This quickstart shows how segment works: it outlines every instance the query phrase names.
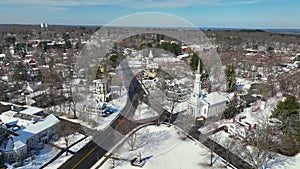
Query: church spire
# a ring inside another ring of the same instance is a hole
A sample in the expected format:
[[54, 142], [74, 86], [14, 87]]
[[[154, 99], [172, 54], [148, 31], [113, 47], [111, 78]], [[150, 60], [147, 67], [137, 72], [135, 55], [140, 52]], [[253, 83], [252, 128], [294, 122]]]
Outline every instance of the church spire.
[[197, 72], [195, 73], [200, 74], [200, 59], [199, 57], [198, 63]]
[[199, 58], [197, 70], [195, 74], [194, 88], [193, 93], [199, 97], [200, 97], [201, 93], [201, 80], [200, 65], [200, 60]]

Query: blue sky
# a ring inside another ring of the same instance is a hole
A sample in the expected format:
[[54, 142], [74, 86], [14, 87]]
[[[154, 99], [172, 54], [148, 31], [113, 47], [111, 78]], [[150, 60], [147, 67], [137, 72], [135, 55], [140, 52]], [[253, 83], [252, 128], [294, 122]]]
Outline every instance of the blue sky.
[[21, 24], [38, 24], [44, 22], [51, 24], [92, 25], [103, 25], [120, 17], [136, 13], [145, 12], [161, 12], [171, 14], [185, 19], [197, 26], [204, 27], [218, 27], [241, 28], [296, 28], [300, 29], [300, 0], [0, 0], [0, 24], [14, 23]]

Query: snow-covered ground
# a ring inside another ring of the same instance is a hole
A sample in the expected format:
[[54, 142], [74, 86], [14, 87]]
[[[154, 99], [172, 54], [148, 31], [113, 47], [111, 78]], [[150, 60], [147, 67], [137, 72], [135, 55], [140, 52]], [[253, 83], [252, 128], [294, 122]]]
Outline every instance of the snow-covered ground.
[[[278, 102], [284, 99], [283, 97], [274, 97], [266, 101], [259, 101], [254, 104], [250, 107], [243, 110], [245, 111], [239, 114], [234, 118], [239, 119], [239, 117], [244, 117], [240, 120], [243, 122], [246, 122], [252, 125], [255, 124], [261, 125], [265, 125], [268, 124], [268, 120], [270, 116], [272, 113], [273, 107], [274, 109]], [[267, 168], [278, 169], [286, 169], [284, 168], [293, 169], [299, 169], [300, 167], [300, 154], [299, 154], [294, 157], [288, 157], [278, 154], [275, 159], [271, 160], [268, 164]], [[235, 146], [241, 145], [242, 144], [233, 144], [238, 141], [240, 140], [233, 139], [229, 137], [229, 134], [223, 131], [221, 131], [211, 136], [210, 137], [224, 147], [229, 148], [234, 154], [236, 150], [240, 150], [244, 148], [244, 147], [239, 148]], [[200, 131], [209, 131], [210, 128], [215, 128], [215, 129], [223, 125], [228, 125], [226, 124], [234, 123], [233, 120], [222, 120], [217, 122], [216, 122], [206, 126], [205, 127], [200, 129]], [[236, 153], [237, 155], [241, 155], [241, 151], [237, 151]], [[234, 145], [234, 147], [229, 147], [233, 145]]]
[[[66, 153], [63, 153], [60, 157], [53, 162], [44, 168], [47, 169], [56, 169], [64, 163], [70, 158], [74, 155], [70, 154], [69, 152], [67, 156]], [[89, 136], [73, 146], [68, 150], [75, 152], [73, 153], [75, 153], [79, 151], [82, 148], [89, 142], [93, 139], [91, 138], [93, 137]], [[78, 134], [72, 134], [68, 137], [70, 141], [70, 143], [74, 143], [79, 140], [85, 137], [81, 134], [76, 133]], [[55, 144], [62, 147], [65, 147], [65, 143], [63, 138], [60, 138]]]
[[[278, 154], [274, 159], [270, 159], [270, 160], [266, 166], [266, 168], [271, 169], [299, 169], [300, 167], [300, 154], [297, 154], [297, 155], [293, 157], [289, 157]], [[237, 140], [229, 137], [229, 134], [224, 131], [221, 131], [209, 137], [224, 147], [228, 149], [232, 152], [239, 156], [241, 156], [242, 151], [241, 150], [245, 148], [240, 144], [236, 144]], [[247, 148], [249, 149], [253, 149], [252, 148], [248, 146]]]
[[[28, 169], [38, 169], [53, 158], [54, 157], [60, 152], [60, 149], [54, 148], [47, 145], [45, 145], [45, 146], [41, 151], [40, 149], [40, 154], [37, 155], [33, 157], [30, 157], [24, 160], [24, 165], [17, 168]], [[11, 164], [13, 165], [8, 165], [8, 168], [11, 169], [15, 168], [14, 165], [16, 164]]]
[[[91, 119], [95, 120], [96, 124], [97, 125], [93, 128], [89, 125], [87, 120], [84, 120], [80, 118], [78, 119], [70, 119], [66, 117], [63, 116], [59, 117], [70, 121], [75, 123], [79, 123], [84, 126], [97, 130], [103, 130], [109, 126], [113, 120], [117, 117], [120, 112], [125, 106], [128, 98], [128, 94], [126, 89], [124, 88], [125, 89], [121, 91], [121, 94], [119, 98], [117, 99], [115, 99], [107, 103], [107, 108], [105, 109], [109, 109], [112, 110], [113, 113], [107, 117], [103, 117], [98, 113], [94, 113], [90, 112], [88, 116], [89, 116], [89, 119]], [[84, 106], [82, 106], [86, 103], [82, 102], [79, 102], [76, 108], [77, 110], [82, 110]], [[51, 107], [50, 110], [53, 110], [59, 112], [60, 110], [60, 106], [54, 106], [56, 107]], [[68, 112], [70, 111], [67, 105], [64, 110], [63, 108], [62, 111], [64, 112]], [[78, 112], [77, 116], [80, 117], [80, 111], [78, 111]]]
[[[71, 145], [75, 143], [77, 141], [85, 137], [84, 135], [76, 132], [76, 133], [68, 135], [66, 138], [68, 140], [68, 144]], [[62, 148], [65, 148], [66, 147], [65, 138], [66, 137], [62, 137], [60, 138], [56, 141], [51, 144], [53, 144]]]
[[158, 116], [158, 113], [155, 111], [153, 109], [143, 102], [139, 104], [136, 111], [135, 112], [133, 119], [136, 120], [141, 120], [154, 117]]
[[[36, 169], [40, 168], [45, 164], [51, 160], [53, 158], [60, 152], [61, 152], [61, 149], [57, 148], [47, 145], [45, 145], [43, 149], [41, 149], [39, 154], [32, 157], [30, 157], [24, 160], [24, 162], [23, 166], [17, 168], [28, 169]], [[84, 135], [79, 133], [75, 133], [68, 136], [69, 144], [70, 145], [80, 140], [81, 138], [83, 140], [76, 144], [72, 146], [69, 150], [72, 151], [76, 153], [77, 152], [82, 148], [89, 142], [93, 139], [91, 136], [85, 138], [85, 139], [82, 138], [86, 137]], [[65, 153], [63, 153], [60, 157], [53, 162], [44, 168], [51, 169], [56, 169], [60, 166], [67, 160], [73, 156], [69, 152], [67, 157]], [[64, 148], [65, 148], [65, 143], [64, 138], [61, 138], [57, 140], [52, 142], [51, 143], [59, 147]], [[15, 164], [10, 164], [12, 165], [8, 165], [8, 168], [13, 169]]]
[[284, 98], [280, 97], [275, 97], [271, 98], [267, 101], [258, 101], [251, 106], [251, 107], [244, 109], [244, 111], [237, 115], [236, 118], [237, 119], [240, 117], [244, 117], [246, 118], [242, 120], [245, 122], [247, 122], [251, 124], [260, 124], [264, 123], [268, 120], [272, 113], [273, 108], [274, 109], [278, 102], [282, 100]]
[[[168, 127], [165, 125], [161, 125], [159, 126], [148, 126], [141, 129], [138, 132], [136, 145], [133, 151], [130, 151], [130, 146], [125, 142], [116, 152], [114, 156], [115, 157], [123, 159], [124, 160], [115, 160], [116, 168], [122, 169], [122, 168], [126, 169], [135, 168], [129, 161], [137, 157], [141, 153], [141, 159], [147, 161], [143, 167], [145, 169], [152, 169], [156, 168], [171, 169], [181, 168], [190, 169], [202, 168], [203, 169], [220, 168], [224, 168], [224, 164], [221, 162], [220, 158], [214, 163], [213, 167], [209, 166], [210, 160], [210, 151], [199, 142], [191, 140], [188, 137], [186, 140], [182, 140], [182, 136], [180, 130], [174, 127], [175, 126]], [[112, 159], [108, 159], [100, 168], [102, 169], [111, 168], [112, 164]]]
[[240, 78], [236, 78], [236, 88], [239, 90], [241, 90], [245, 93], [243, 94], [247, 94], [247, 91], [251, 88], [251, 84], [255, 83], [252, 81], [250, 81], [246, 79]]

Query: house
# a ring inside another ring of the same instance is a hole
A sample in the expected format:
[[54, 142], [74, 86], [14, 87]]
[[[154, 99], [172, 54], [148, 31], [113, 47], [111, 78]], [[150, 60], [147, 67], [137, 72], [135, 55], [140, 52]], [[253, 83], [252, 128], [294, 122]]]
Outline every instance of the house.
[[51, 137], [57, 133], [57, 127], [59, 120], [53, 114], [43, 117], [43, 109], [27, 106], [11, 106], [11, 110], [6, 111], [0, 114], [0, 129], [1, 133], [0, 140], [0, 149], [1, 159], [6, 162], [11, 162], [20, 160], [28, 156], [29, 152], [40, 147], [45, 143], [48, 142]]
[[107, 81], [106, 81], [102, 79], [95, 79], [97, 80], [93, 80], [93, 87], [94, 93], [97, 97], [97, 101], [100, 102], [105, 102], [107, 96], [108, 90], [108, 88]]
[[202, 94], [201, 88], [201, 84], [200, 63], [198, 63], [198, 67], [197, 71], [195, 75], [194, 88], [192, 94], [191, 92], [191, 97], [188, 103], [188, 112], [196, 118], [208, 119], [222, 114], [226, 108], [227, 98], [220, 93], [218, 92], [214, 92], [207, 94]]
[[249, 135], [253, 133], [253, 129], [254, 131], [257, 127], [257, 124], [250, 124], [249, 122], [243, 121], [242, 120], [241, 116], [237, 121], [234, 117], [232, 122], [226, 125], [228, 130], [228, 133], [232, 136], [237, 137], [243, 140], [247, 139]]

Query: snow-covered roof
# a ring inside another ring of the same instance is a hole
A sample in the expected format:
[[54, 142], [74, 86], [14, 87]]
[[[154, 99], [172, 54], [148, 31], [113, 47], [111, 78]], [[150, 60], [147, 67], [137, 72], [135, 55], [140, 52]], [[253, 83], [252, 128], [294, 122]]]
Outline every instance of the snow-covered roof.
[[14, 141], [13, 138], [9, 138], [5, 140], [4, 140], [1, 145], [0, 148], [1, 151], [9, 151], [16, 150], [22, 147], [26, 146], [26, 145], [23, 141], [19, 140]]
[[36, 107], [28, 106], [24, 105], [26, 106], [22, 106], [26, 108], [25, 110], [21, 111], [21, 113], [29, 115], [33, 115], [43, 111], [44, 109]]
[[41, 120], [38, 121], [38, 122], [27, 125], [23, 131], [24, 132], [33, 133], [31, 134], [36, 134], [41, 132], [57, 124], [58, 122], [59, 124], [59, 119], [58, 119], [52, 114], [48, 115], [45, 119]]
[[157, 57], [153, 58], [153, 61], [156, 62], [175, 62], [179, 61], [179, 59], [174, 57]]
[[224, 102], [226, 102], [226, 98], [218, 92], [213, 92], [211, 93], [210, 93], [206, 95], [203, 96], [203, 100], [209, 104], [209, 105], [213, 105], [218, 104]]
[[[58, 119], [52, 114], [48, 115], [47, 117], [43, 119], [40, 117], [33, 115], [34, 114], [43, 110], [44, 109], [37, 108], [35, 107], [25, 106], [25, 108], [29, 108], [24, 110], [20, 109], [22, 111], [18, 112], [13, 110], [6, 111], [0, 115], [0, 120], [5, 124], [11, 126], [9, 130], [14, 130], [19, 135], [15, 137], [14, 138], [16, 144], [16, 140], [19, 140], [25, 143], [27, 138], [29, 138], [36, 134], [37, 134], [53, 126], [58, 123], [59, 123], [59, 119]], [[18, 127], [17, 129], [13, 129], [16, 124]]]
[[19, 117], [14, 117], [17, 112], [10, 110], [6, 112], [5, 112], [0, 115], [0, 119], [3, 123], [12, 125], [15, 124], [19, 126], [26, 125], [31, 122], [31, 121], [23, 119], [17, 118]]

